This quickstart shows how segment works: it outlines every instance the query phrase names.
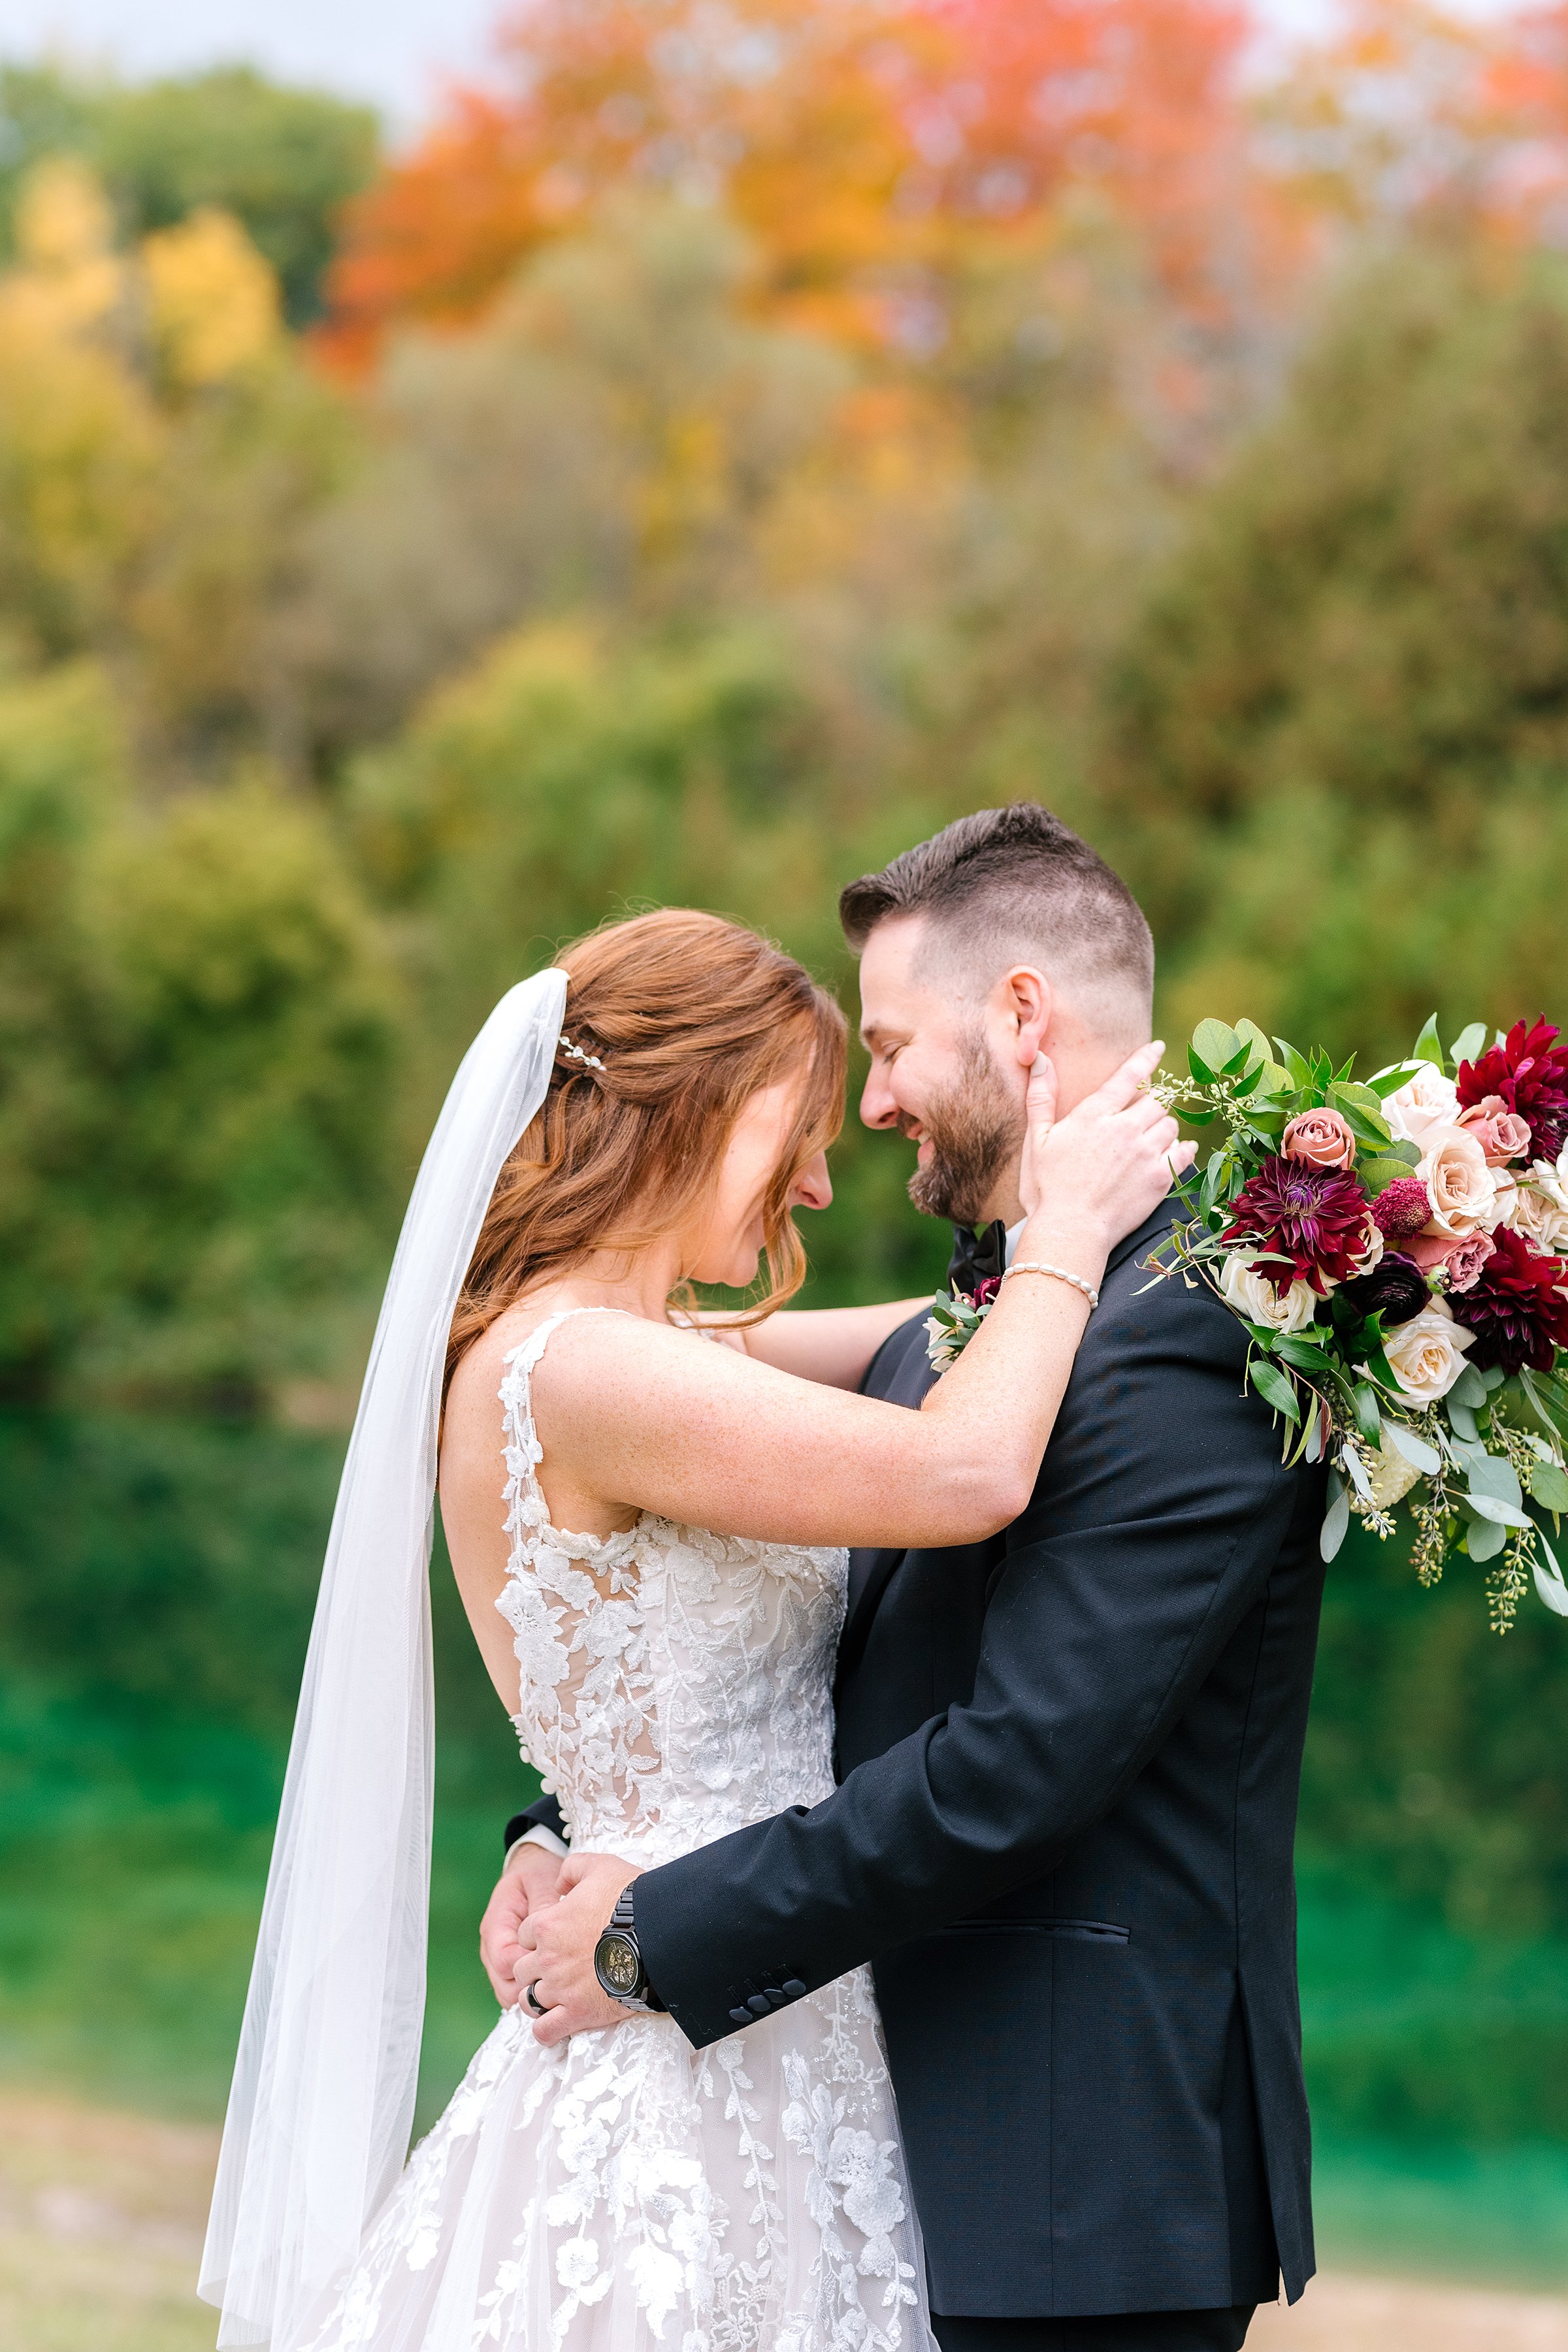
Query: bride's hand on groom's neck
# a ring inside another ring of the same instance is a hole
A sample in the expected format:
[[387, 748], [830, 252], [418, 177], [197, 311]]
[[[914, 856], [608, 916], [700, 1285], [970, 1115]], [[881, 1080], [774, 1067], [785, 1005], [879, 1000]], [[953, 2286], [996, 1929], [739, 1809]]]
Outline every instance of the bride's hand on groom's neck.
[[531, 2027], [536, 2041], [546, 2047], [581, 2032], [624, 2024], [629, 2012], [603, 1990], [594, 1967], [595, 1949], [623, 1889], [642, 1874], [640, 1867], [613, 1854], [572, 1854], [561, 1866], [558, 1900], [531, 1915], [521, 1929], [517, 1977], [520, 1988], [531, 1983], [547, 2013]]

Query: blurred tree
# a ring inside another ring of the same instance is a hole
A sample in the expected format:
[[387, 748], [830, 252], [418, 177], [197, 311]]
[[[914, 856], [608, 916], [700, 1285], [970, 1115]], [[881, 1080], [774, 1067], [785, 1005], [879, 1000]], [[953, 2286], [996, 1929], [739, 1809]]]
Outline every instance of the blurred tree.
[[1407, 246], [1355, 277], [1301, 362], [1280, 413], [1217, 483], [1131, 639], [1116, 677], [1107, 803], [1164, 949], [1172, 1034], [1199, 1013], [1247, 1011], [1272, 1028], [1387, 1053], [1405, 1045], [1435, 1003], [1453, 1025], [1474, 1014], [1502, 1021], [1568, 1002], [1568, 963], [1556, 896], [1568, 841], [1568, 280], [1558, 259], [1451, 240]]
[[0, 276], [0, 632], [27, 658], [56, 659], [90, 652], [111, 660], [137, 724], [182, 761], [210, 765], [214, 756], [258, 744], [292, 767], [300, 760], [300, 709], [276, 625], [300, 559], [300, 534], [338, 476], [342, 440], [342, 405], [280, 331], [273, 273], [231, 215], [207, 211], [126, 251], [114, 243], [112, 216], [100, 184], [79, 160], [59, 157], [35, 167], [16, 201], [16, 263]]
[[794, 471], [822, 445], [847, 372], [822, 343], [760, 323], [749, 310], [752, 261], [743, 242], [721, 217], [661, 205], [622, 215], [540, 257], [479, 330], [461, 338], [407, 337], [395, 347], [373, 395], [363, 467], [315, 531], [310, 582], [295, 616], [300, 662], [315, 666], [328, 734], [340, 741], [385, 729], [441, 677], [525, 616], [587, 605], [651, 616], [754, 593], [767, 514]]
[[315, 317], [340, 206], [369, 183], [379, 161], [379, 126], [374, 111], [321, 93], [279, 86], [247, 66], [127, 87], [105, 77], [86, 78], [57, 66], [0, 66], [0, 251], [7, 241], [16, 195], [29, 169], [45, 155], [78, 153], [104, 178], [126, 232], [133, 236], [175, 226], [200, 207], [216, 208], [237, 217], [280, 281], [288, 317], [297, 326]]
[[268, 1383], [328, 1360], [360, 1276], [374, 1265], [399, 1002], [381, 938], [322, 820], [263, 785], [171, 800], [154, 817], [137, 810], [129, 761], [106, 682], [88, 667], [62, 668], [0, 688], [0, 1379], [30, 1394], [53, 1384], [254, 1402]]
[[1004, 246], [1020, 224], [1050, 216], [1067, 190], [1089, 188], [1148, 244], [1159, 271], [1211, 335], [1289, 275], [1289, 244], [1268, 184], [1252, 166], [1237, 92], [1246, 17], [1215, 0], [732, 0], [721, 8], [679, 0], [534, 0], [517, 10], [505, 46], [514, 79], [501, 93], [456, 89], [437, 129], [349, 209], [344, 250], [332, 273], [329, 348], [349, 365], [363, 365], [398, 320], [469, 322], [507, 286], [521, 257], [590, 216], [606, 194], [658, 188], [728, 206], [759, 254], [758, 299], [794, 322], [906, 357], [928, 356], [944, 339], [946, 272], [972, 245]]

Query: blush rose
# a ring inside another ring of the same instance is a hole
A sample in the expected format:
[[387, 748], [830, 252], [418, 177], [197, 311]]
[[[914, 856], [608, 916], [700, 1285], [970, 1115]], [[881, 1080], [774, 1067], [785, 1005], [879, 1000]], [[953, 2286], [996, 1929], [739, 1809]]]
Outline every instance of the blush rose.
[[1431, 1064], [1423, 1063], [1405, 1084], [1384, 1100], [1383, 1114], [1394, 1136], [1425, 1149], [1431, 1129], [1453, 1126], [1459, 1108], [1457, 1087]]
[[1530, 1144], [1529, 1122], [1509, 1108], [1500, 1096], [1492, 1094], [1460, 1112], [1455, 1124], [1475, 1136], [1489, 1166], [1500, 1166], [1523, 1155]]
[[1426, 1186], [1434, 1209], [1424, 1233], [1428, 1237], [1453, 1240], [1468, 1235], [1492, 1223], [1498, 1188], [1479, 1144], [1470, 1134], [1451, 1124], [1429, 1129], [1415, 1174]]
[[1321, 1169], [1347, 1170], [1354, 1165], [1356, 1143], [1345, 1118], [1330, 1108], [1311, 1109], [1291, 1119], [1284, 1129], [1280, 1147], [1286, 1157]]

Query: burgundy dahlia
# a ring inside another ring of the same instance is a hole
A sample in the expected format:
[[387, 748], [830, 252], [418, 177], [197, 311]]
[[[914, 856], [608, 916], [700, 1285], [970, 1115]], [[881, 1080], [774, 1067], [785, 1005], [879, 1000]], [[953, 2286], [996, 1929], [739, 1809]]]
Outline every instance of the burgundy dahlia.
[[1319, 1294], [1353, 1276], [1367, 1246], [1367, 1201], [1359, 1181], [1348, 1172], [1317, 1168], [1272, 1154], [1243, 1188], [1233, 1204], [1233, 1222], [1223, 1237], [1226, 1242], [1251, 1240], [1280, 1265], [1260, 1263], [1257, 1271], [1267, 1275], [1280, 1296], [1295, 1279], [1304, 1280]]
[[1493, 1233], [1494, 1251], [1469, 1288], [1450, 1295], [1447, 1302], [1457, 1320], [1475, 1333], [1475, 1343], [1466, 1360], [1479, 1368], [1497, 1367], [1510, 1374], [1526, 1365], [1541, 1372], [1552, 1370], [1556, 1349], [1568, 1348], [1568, 1293], [1560, 1286], [1568, 1272], [1563, 1260], [1537, 1250], [1523, 1235], [1500, 1225]]
[[1497, 1096], [1530, 1125], [1531, 1150], [1536, 1157], [1556, 1160], [1568, 1138], [1568, 1046], [1554, 1044], [1561, 1032], [1542, 1018], [1528, 1028], [1523, 1021], [1514, 1024], [1502, 1045], [1492, 1047], [1474, 1063], [1460, 1063], [1457, 1081], [1458, 1098], [1463, 1108], [1479, 1105], [1487, 1095]]
[[1418, 1235], [1432, 1216], [1432, 1203], [1425, 1184], [1415, 1177], [1393, 1181], [1376, 1196], [1370, 1213], [1387, 1241], [1394, 1243]]

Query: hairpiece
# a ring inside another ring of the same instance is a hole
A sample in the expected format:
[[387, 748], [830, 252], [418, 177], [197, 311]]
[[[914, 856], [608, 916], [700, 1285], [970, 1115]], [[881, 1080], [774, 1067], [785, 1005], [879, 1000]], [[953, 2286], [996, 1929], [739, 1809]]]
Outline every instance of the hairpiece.
[[586, 1052], [579, 1045], [572, 1042], [565, 1033], [562, 1033], [559, 1041], [560, 1048], [568, 1058], [574, 1059], [591, 1068], [603, 1071], [605, 1066], [600, 1058]]

